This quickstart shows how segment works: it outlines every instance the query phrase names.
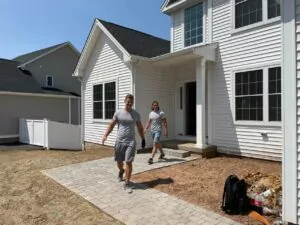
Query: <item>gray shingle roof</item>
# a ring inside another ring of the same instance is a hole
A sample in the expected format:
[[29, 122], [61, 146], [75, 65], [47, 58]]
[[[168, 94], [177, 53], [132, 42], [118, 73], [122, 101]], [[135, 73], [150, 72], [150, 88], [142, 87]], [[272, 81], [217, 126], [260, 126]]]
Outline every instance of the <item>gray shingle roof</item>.
[[152, 58], [153, 57], [168, 53], [170, 52], [170, 41], [160, 38], [129, 28], [125, 27], [98, 19], [103, 25], [114, 37], [126, 50], [129, 54]]
[[59, 44], [42, 49], [36, 51], [30, 52], [32, 53], [27, 53], [23, 55], [18, 56], [11, 60], [17, 61], [22, 63], [22, 64], [32, 60], [58, 47], [65, 44], [66, 42]]
[[18, 68], [20, 62], [4, 59], [0, 59], [0, 91], [28, 93], [41, 94], [67, 95], [74, 96], [75, 94], [62, 91], [63, 90], [56, 89], [52, 89], [41, 87], [40, 85], [28, 70], [23, 70], [20, 68]]

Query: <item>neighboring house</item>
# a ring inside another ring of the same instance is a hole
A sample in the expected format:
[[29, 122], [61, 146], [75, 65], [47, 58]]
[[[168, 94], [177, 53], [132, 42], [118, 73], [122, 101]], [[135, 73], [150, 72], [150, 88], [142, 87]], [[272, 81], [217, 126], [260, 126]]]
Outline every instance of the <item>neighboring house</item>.
[[300, 224], [300, 172], [299, 168], [300, 164], [300, 107], [300, 56], [299, 52], [300, 42], [300, 0], [291, 0], [289, 1], [282, 1], [283, 42], [282, 43], [283, 48], [282, 73], [287, 75], [283, 77], [283, 122], [284, 149], [283, 160], [283, 169], [282, 173], [283, 177], [283, 221], [295, 224]]
[[58, 45], [54, 46], [17, 57], [14, 60], [0, 59], [0, 100], [1, 104], [0, 131], [0, 143], [14, 142], [18, 140], [19, 132], [19, 118], [42, 119], [46, 118], [55, 121], [76, 124], [80, 124], [80, 81], [71, 75], [79, 59], [79, 53], [69, 42]]
[[[108, 123], [116, 109], [123, 107], [124, 96], [131, 92], [135, 97], [135, 108], [141, 113], [142, 121], [146, 122], [152, 101], [157, 100], [167, 116], [169, 123], [169, 139], [182, 139], [196, 141], [195, 147], [201, 149], [209, 145], [216, 145], [219, 151], [233, 154], [281, 161], [282, 151], [281, 103], [281, 16], [280, 1], [274, 0], [243, 1], [239, 0], [166, 0], [161, 8], [162, 12], [171, 17], [170, 42], [135, 30], [97, 19], [95, 20], [80, 58], [74, 74], [82, 79], [83, 117], [84, 123], [82, 137], [85, 142], [99, 143]], [[116, 132], [116, 128], [109, 137], [107, 144], [113, 145]], [[146, 142], [151, 145], [149, 135]]]

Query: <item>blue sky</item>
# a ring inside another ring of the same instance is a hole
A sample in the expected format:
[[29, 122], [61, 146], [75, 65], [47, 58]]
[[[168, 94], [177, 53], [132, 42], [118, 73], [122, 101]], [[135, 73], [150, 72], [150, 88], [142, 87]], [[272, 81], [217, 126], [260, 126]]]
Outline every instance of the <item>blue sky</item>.
[[169, 39], [170, 18], [160, 12], [160, 8], [164, 0], [0, 0], [0, 26], [1, 30], [0, 41], [0, 58], [5, 58], [10, 59], [19, 55], [57, 44], [67, 41], [71, 41], [76, 48], [81, 51], [91, 27], [95, 17], [154, 35], [162, 38]]

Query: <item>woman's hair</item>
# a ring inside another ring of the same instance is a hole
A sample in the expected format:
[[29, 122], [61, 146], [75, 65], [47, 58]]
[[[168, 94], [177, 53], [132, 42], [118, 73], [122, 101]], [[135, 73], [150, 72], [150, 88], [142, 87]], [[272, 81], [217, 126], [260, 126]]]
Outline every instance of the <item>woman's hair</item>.
[[128, 94], [125, 96], [125, 100], [124, 101], [128, 100], [126, 99], [134, 100], [134, 96], [132, 94]]
[[[158, 104], [158, 101], [153, 101], [151, 105], [151, 110], [155, 110], [154, 109], [153, 105], [156, 104], [159, 106], [159, 102]], [[159, 109], [159, 108], [158, 106], [158, 111]]]

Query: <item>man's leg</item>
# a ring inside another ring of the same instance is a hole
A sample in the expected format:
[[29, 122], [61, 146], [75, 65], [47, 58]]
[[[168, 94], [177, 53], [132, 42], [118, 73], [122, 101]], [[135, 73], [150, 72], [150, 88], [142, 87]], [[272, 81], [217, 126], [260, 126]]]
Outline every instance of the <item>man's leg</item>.
[[125, 171], [125, 180], [124, 189], [125, 189], [127, 193], [132, 193], [132, 187], [130, 183], [131, 176], [132, 172], [132, 163], [134, 160], [135, 155], [136, 151], [135, 147], [129, 146], [128, 146], [126, 150], [125, 159], [126, 164]]
[[125, 182], [128, 183], [130, 182], [132, 171], [132, 162], [126, 162], [125, 175]]
[[119, 181], [122, 181], [123, 179], [124, 171], [125, 171], [123, 167], [123, 161], [117, 161], [117, 165], [119, 169], [119, 173], [118, 177]]

